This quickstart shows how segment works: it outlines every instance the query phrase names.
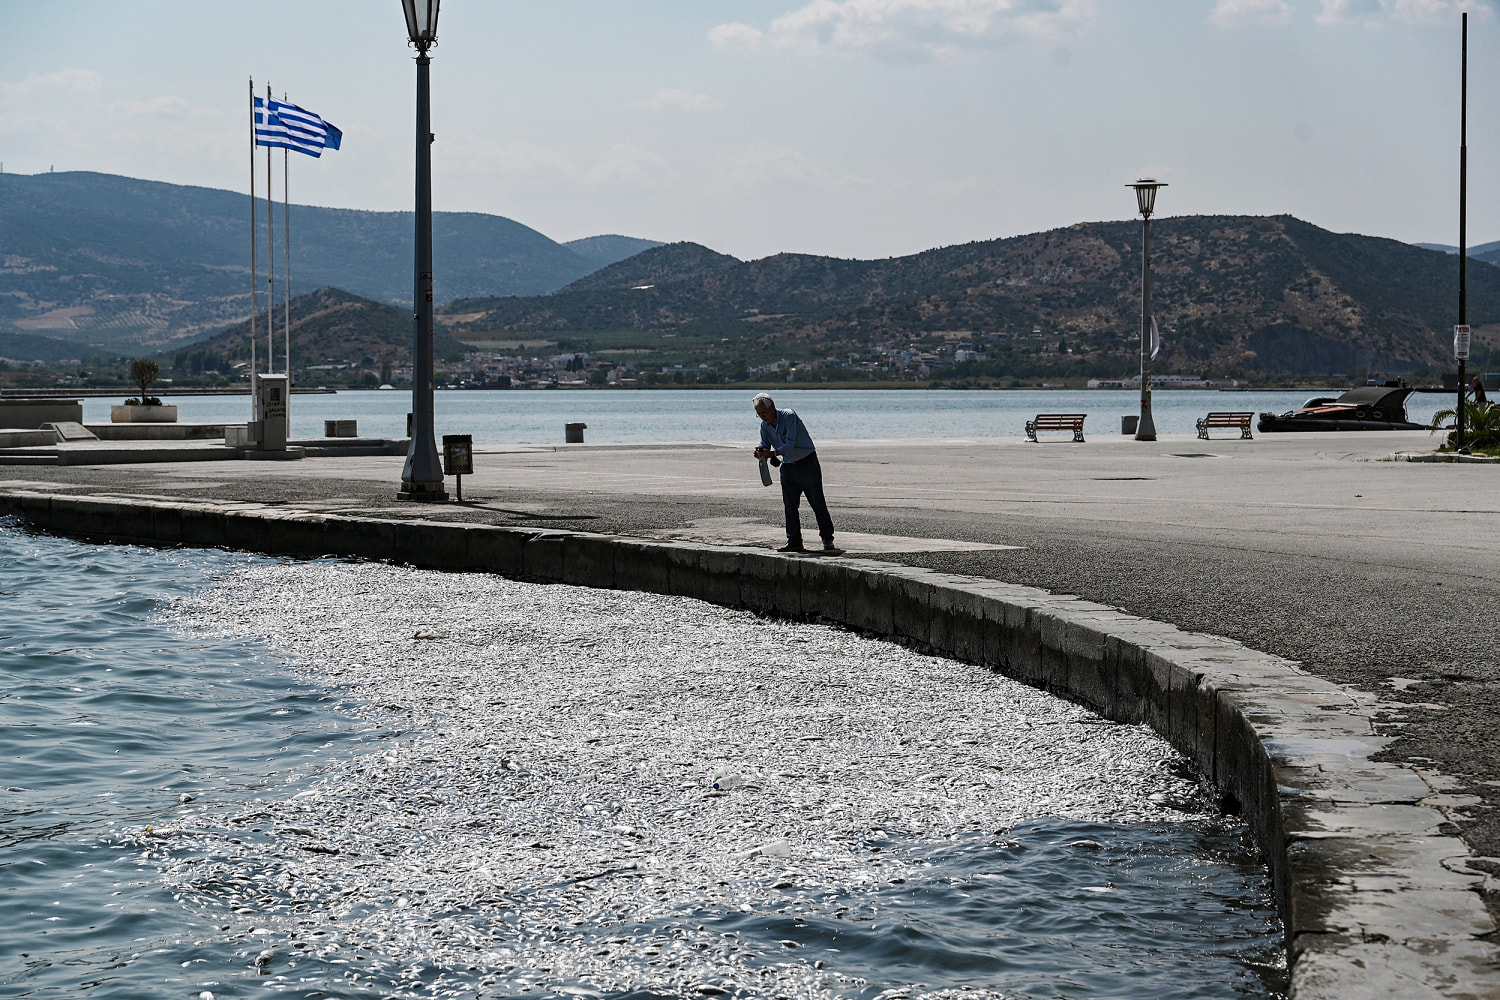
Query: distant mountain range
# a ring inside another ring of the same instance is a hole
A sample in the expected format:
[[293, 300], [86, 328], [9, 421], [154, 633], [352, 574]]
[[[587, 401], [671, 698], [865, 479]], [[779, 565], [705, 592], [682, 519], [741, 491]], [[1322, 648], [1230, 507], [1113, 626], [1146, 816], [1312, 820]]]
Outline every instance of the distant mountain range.
[[[991, 356], [989, 377], [1043, 370], [1064, 375], [1125, 373], [1134, 370], [1138, 340], [1141, 227], [1137, 221], [1093, 223], [880, 260], [848, 260], [792, 253], [747, 262], [693, 243], [662, 244], [623, 236], [598, 236], [561, 244], [508, 219], [470, 213], [438, 213], [434, 222], [442, 354], [462, 350], [460, 343], [536, 339], [568, 342], [568, 348], [664, 349], [706, 351], [727, 371], [777, 358], [865, 357], [872, 348], [975, 340]], [[248, 339], [248, 196], [91, 173], [0, 175], [0, 358], [55, 360], [101, 354], [172, 352], [182, 347], [236, 361]], [[1451, 254], [1383, 239], [1330, 232], [1291, 217], [1204, 216], [1157, 219], [1153, 225], [1154, 305], [1164, 342], [1160, 370], [1217, 374], [1405, 372], [1450, 366], [1458, 268]], [[321, 289], [293, 301], [293, 353], [301, 361], [402, 360], [410, 337], [411, 215], [292, 206], [293, 287]], [[1481, 351], [1500, 341], [1500, 268], [1483, 262], [1500, 244], [1470, 249], [1468, 312]]]
[[[118, 350], [190, 337], [243, 319], [250, 312], [250, 199], [246, 193], [175, 185], [88, 172], [0, 175], [0, 357], [43, 357], [51, 348], [27, 347], [16, 335], [42, 336]], [[598, 236], [562, 244], [510, 219], [483, 214], [437, 212], [434, 217], [434, 260], [438, 301], [477, 295], [542, 294], [658, 243], [622, 236]], [[413, 213], [360, 211], [292, 205], [290, 215], [293, 293], [331, 285], [375, 301], [409, 305], [412, 285]], [[259, 281], [263, 290], [266, 275], [265, 202], [256, 205]], [[273, 266], [279, 275], [284, 269], [282, 205], [277, 204], [273, 219], [278, 238]]]
[[[396, 367], [410, 364], [413, 326], [411, 309], [375, 302], [335, 288], [323, 288], [291, 300], [290, 344], [295, 367], [347, 362], [379, 365], [387, 361]], [[190, 368], [226, 370], [235, 362], [250, 360], [250, 324], [247, 320], [211, 336], [169, 349], [166, 353], [198, 352], [203, 360]], [[435, 331], [434, 351], [438, 357], [461, 355], [469, 349], [441, 327]], [[263, 311], [257, 318], [257, 367], [264, 371], [267, 352], [267, 318]], [[274, 344], [277, 371], [283, 366], [286, 337], [283, 326], [283, 309], [277, 308]]]
[[[443, 311], [454, 332], [465, 339], [547, 335], [583, 342], [612, 330], [678, 331], [724, 338], [749, 350], [805, 357], [861, 352], [876, 344], [901, 345], [920, 338], [995, 339], [999, 352], [1017, 351], [1036, 338], [1062, 347], [1061, 358], [1098, 369], [1131, 370], [1138, 340], [1141, 227], [1138, 222], [1084, 223], [1043, 233], [936, 249], [907, 257], [866, 261], [788, 254], [744, 262], [691, 243], [657, 247], [593, 273], [548, 296], [456, 300]], [[1451, 256], [1386, 239], [1329, 232], [1290, 216], [1161, 218], [1153, 224], [1153, 303], [1165, 339], [1161, 371], [1343, 373], [1359, 368], [1396, 372], [1451, 364], [1451, 330], [1456, 311], [1457, 268]], [[1480, 344], [1500, 338], [1500, 268], [1476, 261], [1469, 269], [1468, 309]]]
[[[1491, 264], [1500, 265], [1500, 240], [1476, 246], [1467, 247], [1467, 256], [1473, 259], [1477, 259]], [[1455, 245], [1428, 243], [1419, 243], [1415, 245], [1424, 249], [1435, 250], [1451, 254], [1457, 254], [1459, 248]]]

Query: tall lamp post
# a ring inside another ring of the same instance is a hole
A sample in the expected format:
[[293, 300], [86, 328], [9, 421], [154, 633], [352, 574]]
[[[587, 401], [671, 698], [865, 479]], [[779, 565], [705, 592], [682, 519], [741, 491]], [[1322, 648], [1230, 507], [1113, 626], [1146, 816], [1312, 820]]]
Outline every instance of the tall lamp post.
[[1152, 416], [1150, 380], [1152, 314], [1150, 275], [1150, 222], [1153, 212], [1157, 189], [1168, 184], [1147, 178], [1125, 186], [1134, 188], [1137, 196], [1138, 208], [1143, 220], [1142, 292], [1141, 303], [1141, 388], [1140, 413], [1135, 441], [1156, 441], [1156, 433]]
[[433, 404], [434, 368], [433, 358], [434, 320], [432, 246], [431, 145], [434, 139], [430, 124], [429, 50], [435, 43], [440, 0], [402, 0], [410, 42], [417, 50], [415, 220], [413, 378], [412, 421], [409, 450], [403, 470], [399, 500], [446, 502], [443, 474], [435, 441]]
[[1466, 134], [1467, 112], [1467, 27], [1468, 15], [1465, 11], [1462, 16], [1461, 67], [1461, 131], [1459, 185], [1459, 249], [1458, 322], [1455, 327], [1454, 348], [1459, 370], [1455, 419], [1455, 447], [1458, 452], [1468, 454], [1470, 450], [1466, 443], [1465, 401], [1468, 389], [1466, 363], [1469, 356], [1471, 331], [1467, 321], [1466, 300], [1466, 211], [1467, 153]]

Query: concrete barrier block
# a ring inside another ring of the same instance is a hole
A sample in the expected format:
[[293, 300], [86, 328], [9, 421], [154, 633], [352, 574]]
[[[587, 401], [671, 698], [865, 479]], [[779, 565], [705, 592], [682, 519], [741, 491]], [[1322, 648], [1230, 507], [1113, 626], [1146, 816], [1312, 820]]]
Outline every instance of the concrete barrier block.
[[614, 571], [615, 585], [620, 588], [658, 594], [671, 594], [668, 556], [670, 544], [629, 539], [623, 539], [614, 543], [615, 554]]
[[1105, 637], [1086, 620], [1065, 620], [1061, 650], [1068, 674], [1067, 686], [1072, 696], [1107, 718], [1118, 718], [1117, 706], [1119, 695], [1116, 680], [1115, 662], [1107, 654]]
[[744, 607], [742, 595], [743, 564], [746, 554], [743, 550], [706, 546], [699, 549], [698, 561], [703, 589], [696, 596], [700, 599], [724, 607], [735, 608]]
[[832, 560], [824, 560], [820, 558], [805, 558], [798, 561], [802, 595], [801, 599], [802, 613], [805, 617], [817, 618], [832, 622], [841, 623], [845, 620], [847, 607], [846, 597], [847, 569]]
[[395, 533], [394, 561], [416, 567], [449, 571], [473, 571], [481, 568], [472, 544], [472, 538], [477, 526], [459, 522], [417, 520], [402, 522]]
[[117, 502], [117, 509], [115, 515], [115, 538], [122, 540], [128, 539], [137, 543], [150, 544], [155, 542], [157, 504], [146, 501]]
[[757, 613], [799, 618], [803, 616], [800, 572], [798, 560], [771, 552], [745, 551], [742, 556], [742, 566], [745, 574], [741, 586], [741, 604]]
[[894, 629], [897, 636], [923, 647], [930, 645], [932, 611], [931, 604], [934, 587], [929, 574], [922, 572], [912, 573], [897, 571], [890, 573]]
[[1012, 678], [1024, 683], [1041, 685], [1044, 673], [1041, 663], [1041, 647], [1039, 634], [1029, 625], [1030, 608], [1007, 601], [1000, 601], [985, 607], [986, 620], [984, 656], [986, 661]]
[[1146, 664], [1158, 684], [1165, 687], [1168, 693], [1166, 729], [1158, 730], [1204, 774], [1212, 779], [1214, 771], [1214, 690], [1203, 686], [1200, 672], [1183, 667], [1171, 655], [1166, 655], [1159, 649], [1147, 648], [1144, 653]]
[[983, 657], [983, 610], [980, 595], [969, 589], [952, 583], [935, 581], [930, 593], [929, 644], [938, 653], [969, 663], [979, 663]]
[[42, 530], [52, 530], [51, 496], [45, 494], [19, 493], [0, 493], [0, 514], [19, 516], [35, 528]]
[[1255, 726], [1244, 714], [1242, 691], [1220, 686], [1216, 700], [1215, 739], [1216, 782], [1220, 790], [1235, 795], [1260, 844], [1283, 842], [1279, 792], [1274, 771]]
[[567, 536], [564, 545], [564, 582], [576, 585], [611, 589], [616, 586], [615, 575], [617, 540], [611, 537], [595, 534], [578, 533]]
[[537, 582], [558, 583], [565, 579], [565, 539], [569, 533], [563, 532], [542, 530], [536, 532], [526, 540], [522, 550], [521, 574], [523, 579]]
[[179, 545], [182, 540], [182, 525], [184, 505], [175, 503], [163, 503], [155, 505], [153, 513], [153, 524], [152, 535], [158, 545]]
[[192, 505], [183, 507], [179, 513], [179, 543], [185, 546], [200, 547], [222, 547], [226, 545], [225, 539], [224, 512], [220, 507]]
[[703, 548], [697, 544], [682, 542], [675, 542], [667, 546], [665, 554], [668, 570], [668, 584], [672, 595], [697, 599], [707, 599], [702, 596], [712, 589], [712, 583], [709, 579], [702, 562]]
[[1070, 668], [1063, 645], [1064, 627], [1049, 609], [1041, 607], [1033, 609], [1029, 617], [1030, 627], [1036, 636], [1035, 661], [1029, 683], [1047, 690], [1075, 700], [1080, 700], [1071, 690]]
[[393, 563], [396, 559], [398, 525], [393, 522], [348, 516], [330, 515], [323, 520], [323, 549], [326, 554], [349, 558], [360, 558]]
[[1114, 719], [1131, 724], [1144, 723], [1157, 732], [1164, 732], [1167, 718], [1168, 689], [1158, 685], [1156, 675], [1147, 668], [1143, 651], [1135, 643], [1111, 634], [1105, 641], [1105, 655], [1113, 665], [1116, 695]]
[[268, 536], [267, 523], [261, 510], [227, 510], [224, 522], [225, 536], [225, 544], [229, 548], [260, 553], [266, 553], [275, 551]]
[[982, 617], [981, 628], [981, 663], [1003, 673], [1009, 673], [1012, 639], [1005, 624], [1008, 603], [1004, 598], [993, 595], [982, 596], [980, 607]]
[[119, 506], [118, 502], [87, 497], [60, 497], [54, 498], [51, 511], [52, 528], [65, 534], [96, 538], [118, 536], [117, 517]]
[[273, 512], [262, 516], [266, 551], [279, 554], [303, 557], [320, 557], [328, 554], [322, 516], [305, 514], [291, 515]]
[[469, 536], [471, 566], [477, 571], [486, 572], [510, 579], [520, 579], [523, 574], [523, 555], [526, 543], [536, 532], [525, 529], [477, 525]]
[[852, 628], [869, 632], [879, 636], [890, 636], [894, 630], [894, 597], [891, 579], [876, 567], [863, 565], [861, 560], [842, 561], [848, 574], [845, 586], [845, 624]]

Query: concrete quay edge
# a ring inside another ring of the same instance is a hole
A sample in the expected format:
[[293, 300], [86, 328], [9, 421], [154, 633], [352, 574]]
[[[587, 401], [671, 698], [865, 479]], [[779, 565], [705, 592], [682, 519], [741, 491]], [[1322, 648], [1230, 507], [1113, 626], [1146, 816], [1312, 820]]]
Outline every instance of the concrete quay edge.
[[1314, 677], [1293, 663], [1220, 637], [1188, 632], [1066, 594], [860, 558], [784, 556], [767, 550], [558, 530], [326, 514], [285, 506], [64, 495], [0, 490], [0, 509], [54, 533], [115, 542], [226, 548], [297, 557], [342, 557], [394, 562], [434, 570], [487, 572], [517, 579], [683, 596], [787, 618], [827, 621], [991, 669], [1076, 702], [1114, 721], [1148, 724], [1190, 759], [1213, 783], [1226, 804], [1242, 810], [1267, 858], [1287, 939], [1292, 996], [1300, 1000], [1386, 998], [1500, 998], [1500, 949], [1489, 939], [1497, 929], [1480, 898], [1488, 876], [1466, 864], [1471, 852], [1448, 824], [1440, 788], [1415, 768], [1370, 759], [1390, 741], [1375, 731], [1376, 699]]

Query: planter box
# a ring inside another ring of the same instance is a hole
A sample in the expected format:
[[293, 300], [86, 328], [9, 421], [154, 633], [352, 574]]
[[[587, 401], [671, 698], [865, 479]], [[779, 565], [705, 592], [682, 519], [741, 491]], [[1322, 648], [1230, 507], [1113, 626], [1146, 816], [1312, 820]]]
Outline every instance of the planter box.
[[178, 419], [178, 407], [174, 405], [147, 406], [143, 405], [111, 405], [111, 421], [115, 423], [175, 423]]

